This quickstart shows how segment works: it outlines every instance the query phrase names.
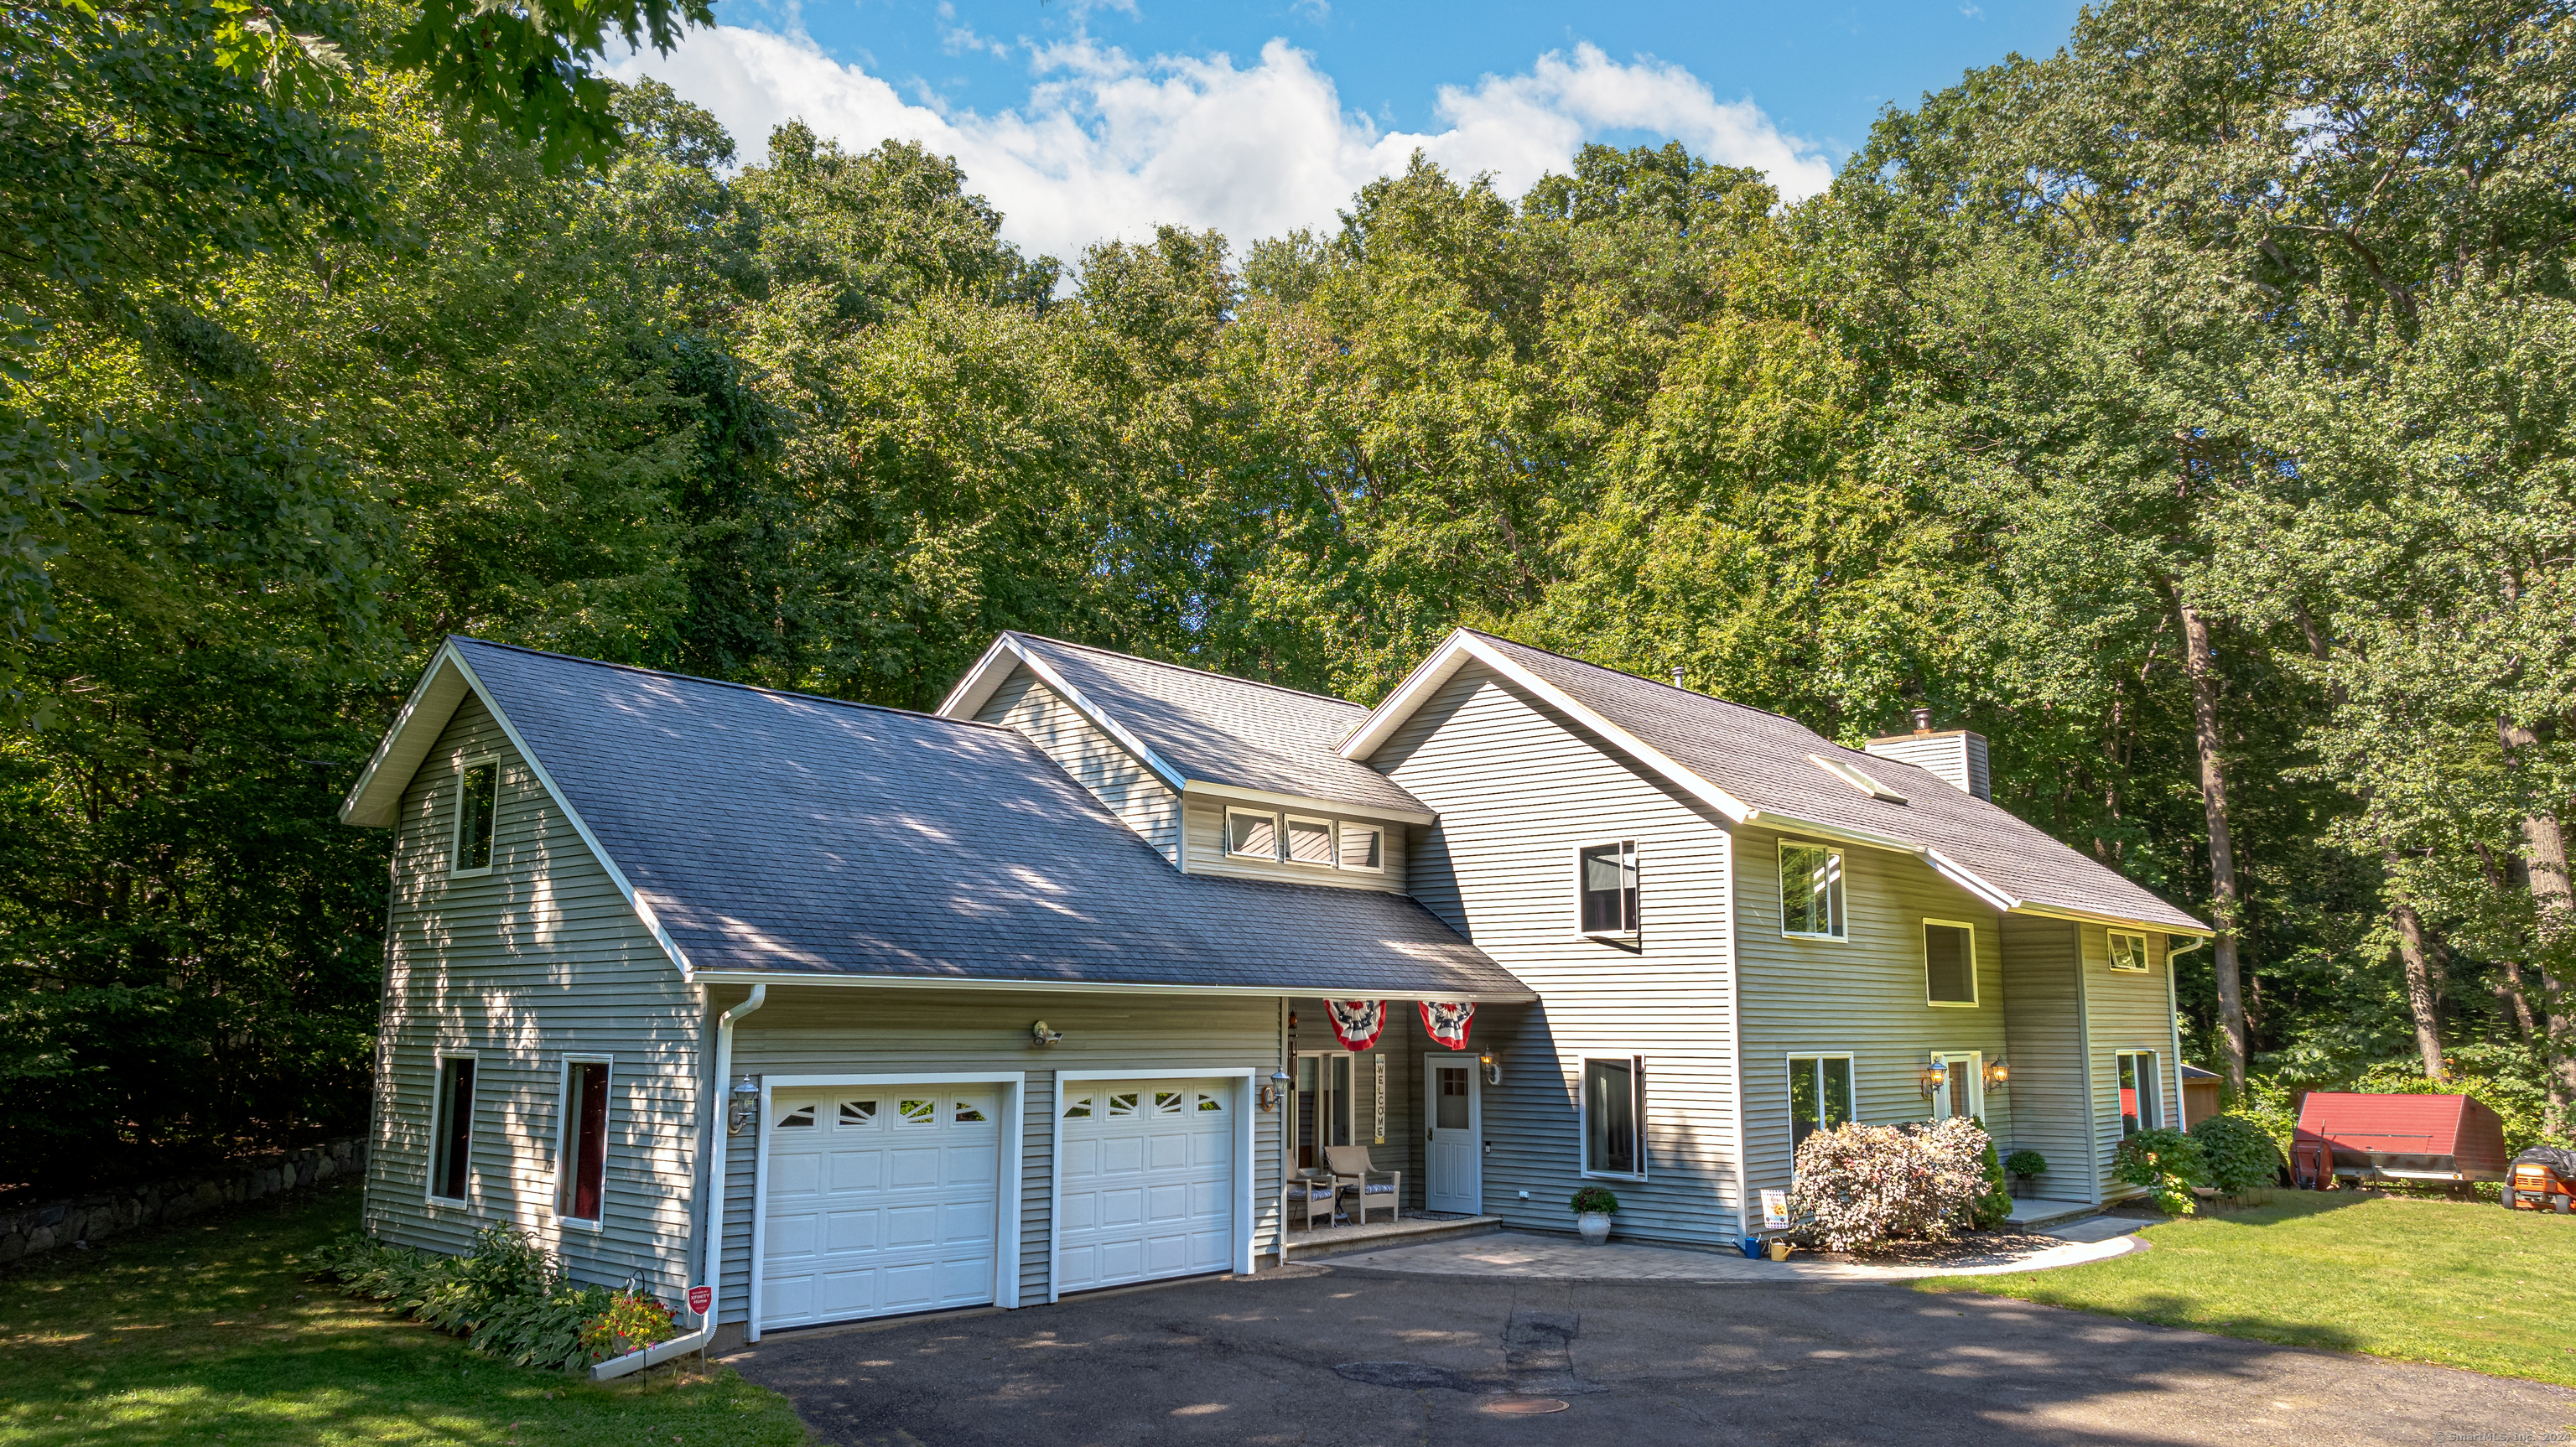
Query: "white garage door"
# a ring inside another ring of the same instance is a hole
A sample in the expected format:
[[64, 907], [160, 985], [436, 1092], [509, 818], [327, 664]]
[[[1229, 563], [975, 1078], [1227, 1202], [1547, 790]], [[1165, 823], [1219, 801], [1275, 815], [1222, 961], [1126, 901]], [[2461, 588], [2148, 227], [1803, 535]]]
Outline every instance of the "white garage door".
[[1228, 1269], [1233, 1235], [1234, 1093], [1229, 1080], [1068, 1082], [1057, 1105], [1062, 1129], [1056, 1288], [1059, 1293]]
[[760, 1319], [764, 1329], [989, 1303], [995, 1295], [1001, 1092], [990, 1086], [922, 1085], [780, 1092], [773, 1096], [768, 1144]]

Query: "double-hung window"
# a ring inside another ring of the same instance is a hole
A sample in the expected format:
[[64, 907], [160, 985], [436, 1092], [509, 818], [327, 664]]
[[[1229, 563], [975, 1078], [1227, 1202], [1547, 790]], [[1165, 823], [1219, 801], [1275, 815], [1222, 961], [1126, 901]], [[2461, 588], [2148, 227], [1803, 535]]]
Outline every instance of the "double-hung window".
[[2157, 1055], [2154, 1051], [2118, 1052], [2117, 1065], [2122, 1134], [2126, 1136], [2164, 1124], [2160, 1106]]
[[1588, 1058], [1583, 1063], [1583, 1175], [1643, 1178], [1646, 1174], [1644, 1075], [1642, 1057]]
[[2109, 967], [2117, 971], [2143, 973], [2151, 969], [2146, 935], [2114, 930], [2108, 934], [2109, 956]]
[[1638, 932], [1638, 850], [1634, 840], [1580, 848], [1577, 853], [1578, 924], [1583, 935], [1631, 937]]
[[595, 1224], [602, 1220], [605, 1158], [608, 1129], [610, 1062], [576, 1059], [566, 1061], [558, 1144], [558, 1213], [566, 1219]]
[[1819, 1055], [1788, 1058], [1788, 1079], [1793, 1150], [1817, 1130], [1831, 1130], [1854, 1119], [1856, 1094], [1853, 1061], [1848, 1055]]
[[1846, 937], [1844, 912], [1843, 851], [1829, 846], [1782, 841], [1779, 848], [1783, 935], [1841, 940]]
[[459, 797], [456, 811], [452, 874], [473, 875], [488, 872], [492, 865], [499, 765], [493, 758], [469, 762], [459, 770]]
[[1278, 816], [1267, 812], [1228, 809], [1226, 813], [1226, 853], [1235, 856], [1246, 856], [1275, 860], [1279, 857], [1278, 840]]
[[461, 1203], [468, 1198], [474, 1121], [476, 1060], [470, 1055], [438, 1056], [431, 1116], [431, 1167], [427, 1194], [432, 1198]]
[[1922, 924], [1927, 1004], [1938, 1006], [1975, 1006], [1978, 1002], [1973, 925], [1927, 919]]

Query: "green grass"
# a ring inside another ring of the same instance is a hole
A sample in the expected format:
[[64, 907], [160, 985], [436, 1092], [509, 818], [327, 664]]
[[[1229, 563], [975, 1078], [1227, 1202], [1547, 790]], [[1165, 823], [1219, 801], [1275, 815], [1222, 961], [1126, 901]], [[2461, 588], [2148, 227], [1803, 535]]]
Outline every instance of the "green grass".
[[2100, 1263], [2018, 1275], [1928, 1278], [1917, 1285], [1927, 1291], [1972, 1291], [2274, 1343], [2351, 1351], [2576, 1386], [2576, 1217], [2505, 1210], [2500, 1205], [2287, 1191], [2267, 1193], [2254, 1209], [2155, 1225], [2144, 1232], [2153, 1249]]
[[276, 1207], [255, 1207], [19, 1267], [0, 1281], [0, 1444], [226, 1444], [479, 1444], [563, 1447], [614, 1443], [623, 1447], [798, 1447], [807, 1437], [785, 1399], [720, 1368], [704, 1377], [663, 1369], [614, 1383], [510, 1367], [304, 1276], [296, 1258], [357, 1225], [357, 1193], [343, 1189]]

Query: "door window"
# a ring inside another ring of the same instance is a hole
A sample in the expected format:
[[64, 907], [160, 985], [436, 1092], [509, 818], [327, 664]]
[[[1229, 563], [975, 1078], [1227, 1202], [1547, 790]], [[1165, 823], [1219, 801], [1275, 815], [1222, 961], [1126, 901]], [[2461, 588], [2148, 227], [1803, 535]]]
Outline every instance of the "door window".
[[1439, 1129], [1464, 1131], [1470, 1126], [1470, 1081], [1466, 1068], [1445, 1066], [1438, 1069], [1434, 1125]]

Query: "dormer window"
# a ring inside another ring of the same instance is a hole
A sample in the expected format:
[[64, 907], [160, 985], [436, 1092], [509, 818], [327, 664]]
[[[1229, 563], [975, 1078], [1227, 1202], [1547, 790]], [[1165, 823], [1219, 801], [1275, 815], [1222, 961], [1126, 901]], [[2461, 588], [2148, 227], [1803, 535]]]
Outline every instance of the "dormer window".
[[1227, 852], [1231, 855], [1256, 857], [1275, 860], [1279, 857], [1277, 815], [1229, 808], [1227, 812]]
[[1339, 866], [1345, 870], [1368, 872], [1382, 872], [1383, 830], [1376, 826], [1344, 822], [1340, 829]]
[[1334, 834], [1332, 822], [1327, 819], [1292, 816], [1286, 818], [1286, 857], [1290, 862], [1331, 868], [1335, 861]]

